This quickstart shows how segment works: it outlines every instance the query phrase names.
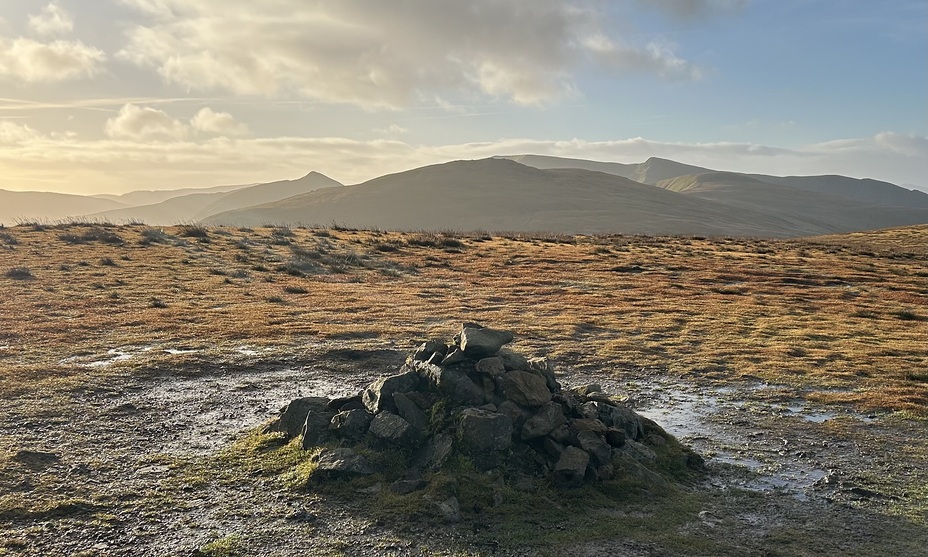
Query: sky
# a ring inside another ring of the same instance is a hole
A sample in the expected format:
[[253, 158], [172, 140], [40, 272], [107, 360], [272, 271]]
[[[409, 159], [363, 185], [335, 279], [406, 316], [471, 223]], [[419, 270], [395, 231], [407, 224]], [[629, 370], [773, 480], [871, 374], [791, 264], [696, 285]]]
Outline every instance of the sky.
[[315, 170], [347, 184], [428, 164], [527, 153], [632, 163], [655, 156], [720, 170], [785, 175], [833, 174], [880, 179], [928, 191], [928, 0], [366, 0], [3, 0], [0, 4], [0, 189], [90, 194], [251, 183], [295, 178]]

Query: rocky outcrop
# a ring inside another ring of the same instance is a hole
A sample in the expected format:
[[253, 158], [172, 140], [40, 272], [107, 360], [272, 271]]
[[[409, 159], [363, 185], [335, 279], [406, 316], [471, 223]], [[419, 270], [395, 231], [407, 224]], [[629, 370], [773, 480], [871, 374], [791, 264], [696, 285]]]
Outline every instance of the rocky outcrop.
[[[303, 449], [321, 449], [316, 468], [329, 476], [367, 475], [375, 472], [369, 461], [360, 455], [388, 449], [409, 455], [407, 473], [390, 488], [397, 494], [413, 493], [428, 484], [424, 474], [439, 472], [455, 454], [462, 456], [480, 470], [497, 468], [546, 478], [557, 488], [576, 488], [587, 482], [608, 479], [626, 470], [637, 475], [658, 473], [657, 465], [700, 470], [703, 459], [681, 445], [653, 421], [641, 417], [630, 408], [602, 391], [599, 384], [564, 390], [558, 382], [552, 362], [546, 358], [528, 358], [502, 347], [513, 340], [512, 333], [467, 323], [450, 343], [431, 339], [417, 348], [398, 372], [376, 380], [356, 396], [333, 399], [300, 398], [281, 409], [280, 417], [265, 428], [265, 432], [278, 432], [287, 437], [302, 436]], [[453, 504], [444, 501], [437, 505], [450, 515], [455, 515]]]

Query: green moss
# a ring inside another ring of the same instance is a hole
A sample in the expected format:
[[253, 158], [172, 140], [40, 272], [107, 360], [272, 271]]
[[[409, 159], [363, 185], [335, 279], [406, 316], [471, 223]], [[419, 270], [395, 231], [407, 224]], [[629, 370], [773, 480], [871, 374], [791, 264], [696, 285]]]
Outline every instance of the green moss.
[[248, 554], [245, 551], [244, 542], [240, 536], [230, 535], [210, 542], [204, 545], [199, 548], [199, 553], [207, 557], [243, 557]]

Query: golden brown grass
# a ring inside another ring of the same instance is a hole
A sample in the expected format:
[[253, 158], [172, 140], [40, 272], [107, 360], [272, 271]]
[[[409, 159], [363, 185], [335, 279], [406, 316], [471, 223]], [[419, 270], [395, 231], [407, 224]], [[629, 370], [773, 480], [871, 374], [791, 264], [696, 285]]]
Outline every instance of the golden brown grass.
[[[75, 224], [41, 228], [25, 226], [6, 229], [0, 251], [0, 391], [67, 377], [78, 382], [89, 374], [131, 372], [140, 366], [139, 358], [101, 368], [87, 365], [113, 349], [135, 346], [148, 367], [178, 365], [196, 356], [163, 352], [168, 348], [202, 348], [205, 354], [219, 354], [244, 344], [297, 353], [313, 342], [331, 340], [381, 347], [394, 339], [405, 350], [417, 339], [447, 335], [459, 321], [479, 321], [516, 331], [520, 349], [550, 353], [564, 366], [595, 366], [607, 371], [653, 366], [711, 382], [747, 378], [807, 387], [813, 400], [851, 402], [863, 409], [887, 408], [928, 415], [928, 226], [796, 241], [636, 237], [593, 237], [426, 233], [407, 234], [331, 229], [195, 229]], [[27, 269], [33, 278], [23, 281], [3, 275], [10, 269]]]

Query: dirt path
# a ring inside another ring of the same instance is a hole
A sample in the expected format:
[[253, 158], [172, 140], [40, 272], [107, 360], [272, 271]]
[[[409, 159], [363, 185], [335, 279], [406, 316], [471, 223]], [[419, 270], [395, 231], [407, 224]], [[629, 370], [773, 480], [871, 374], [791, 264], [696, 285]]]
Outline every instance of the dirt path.
[[[0, 555], [205, 555], [199, 549], [228, 540], [243, 540], [246, 554], [277, 555], [532, 555], [534, 551], [504, 553], [488, 546], [466, 526], [438, 529], [412, 524], [392, 527], [365, 517], [362, 499], [352, 505], [284, 490], [263, 477], [245, 478], [197, 465], [276, 413], [276, 409], [297, 396], [333, 396], [357, 392], [375, 375], [392, 370], [404, 357], [398, 352], [324, 348], [298, 362], [261, 364], [261, 355], [244, 350], [204, 369], [93, 381], [65, 392], [34, 392], [0, 399], [0, 451], [6, 450], [0, 482]], [[697, 487], [706, 505], [686, 527], [694, 542], [705, 539], [724, 544], [732, 555], [849, 554], [909, 554], [928, 540], [924, 526], [900, 516], [922, 493], [912, 487], [926, 484], [928, 438], [923, 423], [809, 404], [803, 392], [777, 385], [738, 383], [721, 388], [685, 382], [654, 370], [628, 370], [607, 374], [566, 370], [561, 380], [568, 385], [598, 382], [608, 391], [625, 395], [641, 413], [655, 420], [706, 457], [711, 471], [705, 484]], [[600, 539], [572, 546], [566, 555], [672, 555], [681, 551], [656, 542]], [[697, 544], [689, 554], [704, 554]]]

